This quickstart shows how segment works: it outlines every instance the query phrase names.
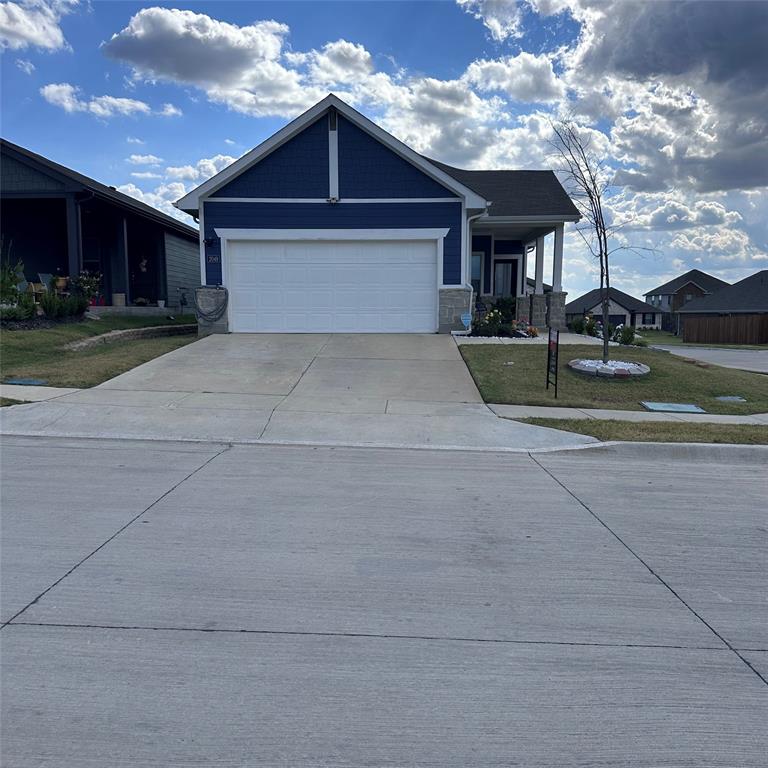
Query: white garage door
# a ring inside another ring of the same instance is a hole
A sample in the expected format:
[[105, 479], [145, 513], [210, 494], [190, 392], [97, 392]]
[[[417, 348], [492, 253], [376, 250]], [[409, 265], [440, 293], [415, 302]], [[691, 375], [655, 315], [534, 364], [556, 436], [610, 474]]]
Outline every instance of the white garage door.
[[235, 332], [433, 332], [437, 330], [437, 246], [435, 240], [423, 241], [398, 240], [388, 241], [234, 241], [227, 242], [225, 266], [230, 297], [230, 329]]

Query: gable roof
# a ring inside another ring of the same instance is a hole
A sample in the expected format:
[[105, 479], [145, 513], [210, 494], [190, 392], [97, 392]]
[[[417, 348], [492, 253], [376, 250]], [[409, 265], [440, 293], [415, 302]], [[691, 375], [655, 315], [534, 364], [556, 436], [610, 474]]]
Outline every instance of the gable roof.
[[679, 311], [683, 313], [761, 313], [768, 312], [768, 270], [762, 270], [732, 285], [728, 285], [715, 293], [692, 300], [685, 304]]
[[[609, 298], [615, 303], [627, 310], [631, 312], [660, 313], [659, 309], [635, 298], [615, 288], [611, 287], [609, 290]], [[565, 308], [566, 314], [582, 314], [592, 309], [602, 301], [602, 289], [596, 288], [567, 304]]]
[[693, 269], [668, 282], [644, 294], [645, 296], [654, 295], [670, 295], [675, 293], [686, 284], [693, 283], [707, 293], [713, 293], [729, 285], [728, 283], [697, 269]]
[[27, 159], [59, 176], [63, 176], [93, 193], [97, 196], [118, 204], [168, 227], [185, 236], [198, 240], [199, 234], [197, 229], [111, 187], [104, 184], [5, 139], [0, 138], [0, 146], [3, 150]]
[[338, 112], [400, 156], [449, 189], [464, 198], [467, 208], [485, 210], [488, 202], [484, 197], [388, 133], [333, 94], [330, 94], [249, 152], [177, 201], [175, 206], [188, 212], [199, 210], [201, 200], [254, 164], [297, 134], [331, 108], [335, 108]]
[[493, 217], [556, 217], [563, 220], [580, 218], [580, 213], [554, 173], [549, 170], [468, 170], [456, 168], [435, 160], [426, 158], [433, 164], [492, 202], [487, 212]]

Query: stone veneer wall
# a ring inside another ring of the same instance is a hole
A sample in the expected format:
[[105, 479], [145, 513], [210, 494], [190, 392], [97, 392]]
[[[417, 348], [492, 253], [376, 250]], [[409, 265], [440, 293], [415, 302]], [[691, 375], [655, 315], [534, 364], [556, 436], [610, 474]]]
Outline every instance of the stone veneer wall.
[[440, 288], [439, 293], [439, 333], [449, 333], [455, 330], [464, 330], [464, 326], [461, 320], [461, 314], [471, 312], [471, 304], [472, 288], [463, 286], [454, 288]]
[[548, 327], [560, 330], [564, 330], [567, 328], [565, 312], [566, 296], [565, 292], [554, 292], [546, 294], [547, 308], [547, 323]]
[[[201, 287], [196, 289], [196, 300], [199, 307], [206, 312], [211, 312], [218, 306], [221, 299], [222, 291], [215, 288]], [[202, 337], [215, 333], [229, 333], [227, 314], [226, 311], [222, 318], [215, 322], [211, 323], [206, 321], [198, 315], [198, 335]]]

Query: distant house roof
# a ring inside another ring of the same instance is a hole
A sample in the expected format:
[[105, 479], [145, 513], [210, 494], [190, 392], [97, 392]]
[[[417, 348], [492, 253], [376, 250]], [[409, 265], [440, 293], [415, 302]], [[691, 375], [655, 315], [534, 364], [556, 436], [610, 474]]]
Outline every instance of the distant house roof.
[[679, 312], [686, 313], [768, 313], [768, 270], [762, 270], [732, 285], [728, 285], [715, 293], [692, 300], [685, 305]]
[[[631, 312], [660, 313], [659, 309], [635, 298], [615, 288], [611, 287], [609, 290], [609, 296], [612, 301], [627, 310]], [[602, 301], [602, 290], [598, 288], [592, 290], [580, 297], [566, 304], [565, 310], [566, 314], [582, 314], [592, 309]]]
[[5, 139], [0, 139], [0, 146], [4, 150], [10, 150], [61, 176], [65, 176], [84, 188], [91, 191], [96, 195], [131, 209], [139, 214], [152, 219], [183, 235], [197, 240], [199, 235], [198, 230], [130, 196], [118, 191], [113, 187], [108, 186]]
[[707, 293], [714, 293], [729, 285], [728, 283], [697, 269], [693, 269], [654, 289], [645, 293], [644, 296], [655, 295], [670, 295], [675, 293], [686, 284], [693, 283]]
[[430, 158], [425, 158], [431, 163], [492, 203], [489, 209], [490, 216], [513, 217], [511, 216], [580, 217], [579, 212], [554, 173], [548, 170], [466, 170], [453, 167]]

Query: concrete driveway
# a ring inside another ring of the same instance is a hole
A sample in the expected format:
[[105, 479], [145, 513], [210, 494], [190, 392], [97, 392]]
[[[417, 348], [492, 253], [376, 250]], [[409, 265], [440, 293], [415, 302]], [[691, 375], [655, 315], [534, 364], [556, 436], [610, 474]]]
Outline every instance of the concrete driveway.
[[641, 446], [531, 456], [426, 451], [21, 438], [5, 438], [2, 445], [2, 621], [2, 726], [1, 763], [8, 766], [288, 766], [527, 766], [694, 766], [704, 768], [765, 766], [768, 713], [768, 611], [765, 563], [765, 448]]
[[719, 366], [761, 373], [768, 373], [768, 350], [727, 349], [680, 345], [653, 345], [657, 348], [664, 350], [676, 355], [693, 359]]
[[5, 434], [42, 434], [63, 436], [217, 440], [231, 442], [280, 442], [326, 444], [526, 450], [594, 443], [592, 438], [499, 419], [484, 404], [452, 337], [444, 335], [337, 335], [236, 334], [210, 336], [148, 362], [97, 387], [33, 405], [13, 407], [12, 413], [2, 414]]

